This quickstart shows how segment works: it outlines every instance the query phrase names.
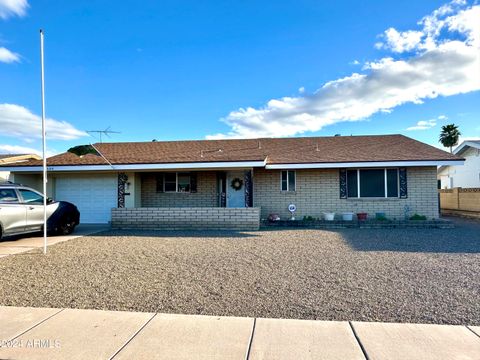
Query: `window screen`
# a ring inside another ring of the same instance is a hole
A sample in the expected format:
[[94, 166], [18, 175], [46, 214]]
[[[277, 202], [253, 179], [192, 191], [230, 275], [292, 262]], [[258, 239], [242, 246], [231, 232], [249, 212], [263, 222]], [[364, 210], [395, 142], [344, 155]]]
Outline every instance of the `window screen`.
[[387, 196], [390, 197], [398, 197], [398, 169], [387, 169]]
[[190, 174], [188, 173], [178, 173], [178, 192], [190, 192]]
[[296, 185], [295, 172], [293, 171], [288, 171], [288, 191], [295, 191], [296, 189]]
[[288, 171], [286, 170], [281, 172], [281, 191], [295, 191], [296, 189], [296, 182], [295, 171]]
[[358, 197], [358, 185], [357, 170], [347, 170], [347, 197]]
[[360, 197], [385, 197], [385, 174], [384, 169], [370, 169], [366, 170], [360, 170]]
[[164, 184], [165, 192], [175, 192], [177, 191], [176, 186], [176, 173], [165, 173], [164, 176]]
[[287, 171], [282, 171], [281, 174], [281, 191], [287, 191], [288, 189], [288, 179]]

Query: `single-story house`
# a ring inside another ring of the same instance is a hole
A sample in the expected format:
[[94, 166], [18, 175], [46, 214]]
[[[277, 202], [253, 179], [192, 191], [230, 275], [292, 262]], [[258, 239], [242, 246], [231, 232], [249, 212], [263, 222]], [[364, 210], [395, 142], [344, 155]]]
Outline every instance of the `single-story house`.
[[464, 166], [459, 166], [455, 164], [446, 165], [439, 167], [437, 176], [441, 189], [450, 189], [455, 187], [470, 188], [480, 188], [480, 140], [471, 140], [463, 142], [453, 150], [453, 154], [463, 157], [465, 160]]
[[[38, 155], [34, 154], [0, 154], [0, 166], [9, 164], [9, 165], [13, 164], [30, 160], [39, 160], [41, 159]], [[9, 180], [10, 175], [10, 171], [3, 171], [0, 167], [0, 182], [4, 182]]]
[[[106, 223], [111, 222], [129, 227], [163, 227], [201, 226], [249, 228], [271, 214], [277, 214], [284, 219], [290, 218], [289, 205], [296, 204], [296, 219], [306, 216], [320, 217], [323, 212], [366, 212], [374, 216], [376, 212], [384, 212], [388, 218], [403, 219], [406, 214], [418, 213], [430, 219], [438, 217], [437, 166], [461, 165], [464, 159], [402, 135], [381, 135], [377, 136], [349, 136], [213, 140], [100, 143], [92, 145], [93, 153], [80, 156], [68, 152], [48, 158], [48, 195], [58, 200], [70, 201], [79, 207], [82, 223]], [[33, 160], [8, 167], [17, 182], [41, 188], [41, 161]]]

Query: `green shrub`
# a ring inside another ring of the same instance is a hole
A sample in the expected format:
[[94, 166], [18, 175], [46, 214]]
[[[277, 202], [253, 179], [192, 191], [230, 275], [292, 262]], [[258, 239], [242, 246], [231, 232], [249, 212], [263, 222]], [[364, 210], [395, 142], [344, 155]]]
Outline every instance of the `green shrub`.
[[416, 213], [414, 215], [410, 217], [410, 220], [427, 220], [427, 217], [423, 215], [420, 215]]
[[311, 216], [304, 216], [303, 219], [303, 221], [313, 221], [316, 219]]
[[70, 152], [68, 153], [72, 153], [78, 156], [81, 156], [89, 154], [99, 155], [97, 151], [90, 145], [80, 145], [72, 147], [66, 151]]

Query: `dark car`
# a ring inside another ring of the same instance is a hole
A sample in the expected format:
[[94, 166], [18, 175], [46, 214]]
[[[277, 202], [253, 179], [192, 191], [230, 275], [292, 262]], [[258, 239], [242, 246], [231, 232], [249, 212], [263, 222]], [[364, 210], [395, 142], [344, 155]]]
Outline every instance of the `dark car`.
[[[43, 195], [34, 189], [18, 184], [8, 183], [0, 184], [0, 239], [5, 236], [36, 232], [43, 230]], [[47, 230], [50, 234], [59, 235], [66, 235], [72, 233], [76, 225], [78, 225], [80, 220], [80, 214], [76, 206], [68, 202], [47, 199]]]

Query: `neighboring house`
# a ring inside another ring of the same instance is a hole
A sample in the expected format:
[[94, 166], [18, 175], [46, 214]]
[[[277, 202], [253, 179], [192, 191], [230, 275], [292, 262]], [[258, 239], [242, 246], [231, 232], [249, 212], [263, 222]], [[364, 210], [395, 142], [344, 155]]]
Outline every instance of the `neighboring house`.
[[[41, 159], [38, 155], [34, 154], [0, 154], [0, 166], [9, 164], [13, 164], [22, 162], [30, 160], [39, 160]], [[9, 180], [9, 175], [10, 175], [9, 171], [1, 171], [1, 167], [0, 170], [0, 182], [4, 182]]]
[[464, 165], [460, 166], [454, 164], [441, 166], [438, 170], [438, 174], [437, 176], [441, 189], [448, 189], [456, 187], [469, 188], [480, 188], [480, 140], [472, 140], [470, 141], [465, 141], [453, 150], [453, 154], [460, 156], [465, 159]]
[[[107, 143], [94, 144], [95, 154], [80, 156], [66, 152], [48, 159], [49, 180], [48, 185], [49, 196], [75, 203], [81, 211], [81, 221], [85, 223], [106, 223], [112, 221], [129, 227], [139, 223], [153, 228], [167, 223], [176, 228], [188, 223], [194, 226], [217, 226], [219, 221], [246, 227], [274, 212], [284, 219], [291, 218], [287, 206], [293, 203], [297, 207], [296, 218], [300, 220], [304, 216], [320, 217], [323, 212], [368, 212], [372, 217], [377, 212], [384, 212], [388, 218], [404, 219], [405, 214], [417, 213], [432, 218], [438, 217], [437, 166], [463, 164], [462, 158], [401, 135], [378, 136], [351, 136], [187, 141]], [[41, 161], [28, 161], [8, 168], [14, 176], [15, 181], [41, 188]]]

